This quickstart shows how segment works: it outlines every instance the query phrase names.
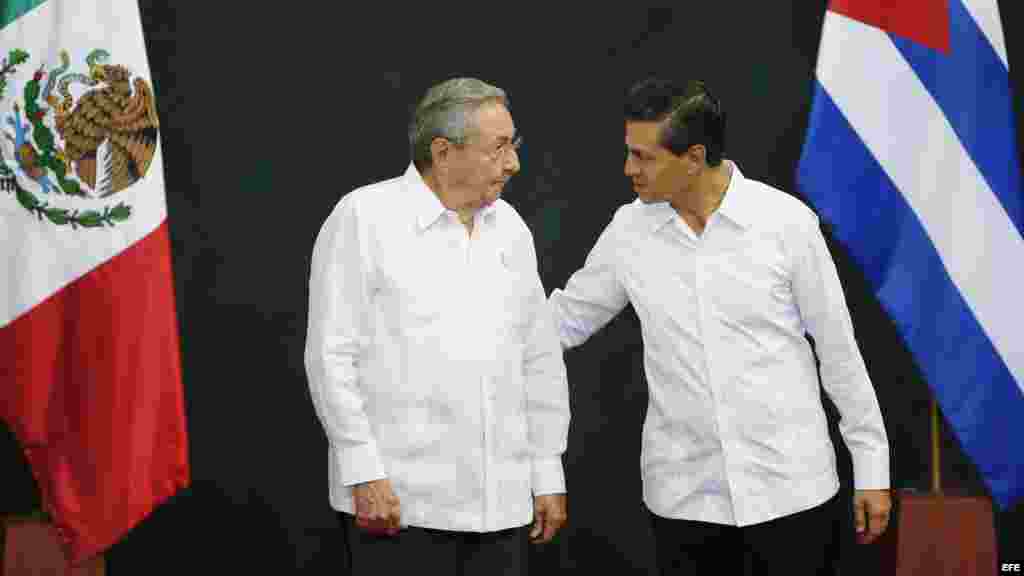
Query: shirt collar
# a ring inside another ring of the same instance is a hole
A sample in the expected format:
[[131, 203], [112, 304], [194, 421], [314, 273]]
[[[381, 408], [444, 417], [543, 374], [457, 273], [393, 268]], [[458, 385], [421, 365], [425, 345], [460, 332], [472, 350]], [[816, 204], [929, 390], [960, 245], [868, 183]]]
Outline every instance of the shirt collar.
[[409, 208], [410, 208], [417, 226], [417, 231], [423, 231], [434, 223], [446, 210], [438, 197], [428, 186], [414, 163], [410, 163], [403, 177], [408, 194]]
[[[648, 214], [651, 220], [651, 225], [650, 232], [655, 233], [674, 219], [678, 214], [668, 201], [664, 201], [642, 206]], [[639, 199], [635, 202], [641, 202]]]
[[749, 228], [753, 220], [752, 210], [756, 210], [749, 196], [749, 189], [746, 183], [746, 179], [734, 161], [728, 160], [732, 169], [730, 181], [726, 189], [724, 197], [718, 211], [724, 216], [742, 228]]
[[[748, 228], [752, 221], [751, 210], [755, 209], [751, 204], [747, 194], [746, 180], [735, 161], [725, 160], [731, 164], [732, 172], [722, 202], [717, 211], [742, 228]], [[651, 204], [645, 206], [651, 220], [651, 233], [655, 233], [678, 216], [675, 210], [668, 201]]]
[[[417, 231], [422, 232], [431, 226], [448, 211], [437, 195], [426, 183], [423, 176], [411, 162], [404, 176], [407, 189], [410, 193], [411, 206], [417, 227]], [[481, 217], [490, 218], [496, 213], [497, 204], [496, 202], [480, 210]]]

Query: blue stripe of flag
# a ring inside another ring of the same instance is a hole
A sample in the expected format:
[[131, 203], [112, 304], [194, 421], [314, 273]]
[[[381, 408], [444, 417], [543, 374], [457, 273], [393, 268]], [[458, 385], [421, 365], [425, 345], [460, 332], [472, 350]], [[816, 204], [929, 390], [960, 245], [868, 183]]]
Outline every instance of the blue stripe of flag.
[[[915, 213], [818, 82], [808, 133], [798, 171], [798, 186], [826, 221], [833, 223], [835, 237], [846, 246], [854, 260], [862, 267], [879, 300], [894, 322], [962, 445], [983, 476], [996, 503], [1005, 508], [1024, 495], [1024, 451], [1019, 448], [1019, 439], [1024, 437], [1024, 394], [945, 270], [937, 252]], [[877, 385], [899, 385], [883, 379]], [[900, 423], [888, 421], [890, 429]]]
[[962, 0], [952, 0], [948, 2], [951, 18], [950, 54], [945, 54], [898, 36], [890, 34], [893, 42], [939, 106], [969, 155], [999, 200], [1020, 235], [1024, 235], [1024, 199], [1017, 146], [1011, 87], [1008, 71], [982, 31], [963, 5]]

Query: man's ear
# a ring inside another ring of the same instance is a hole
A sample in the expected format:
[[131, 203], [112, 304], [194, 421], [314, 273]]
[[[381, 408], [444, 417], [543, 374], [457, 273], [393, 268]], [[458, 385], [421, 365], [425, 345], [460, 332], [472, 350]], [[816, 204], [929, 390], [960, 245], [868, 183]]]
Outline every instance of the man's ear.
[[689, 147], [686, 153], [688, 160], [692, 163], [694, 168], [691, 172], [691, 174], [695, 174], [702, 167], [706, 165], [706, 149], [704, 145], [700, 144], [696, 144]]
[[430, 147], [433, 164], [435, 166], [442, 166], [446, 165], [452, 149], [452, 145], [451, 142], [444, 138], [438, 137], [432, 140]]

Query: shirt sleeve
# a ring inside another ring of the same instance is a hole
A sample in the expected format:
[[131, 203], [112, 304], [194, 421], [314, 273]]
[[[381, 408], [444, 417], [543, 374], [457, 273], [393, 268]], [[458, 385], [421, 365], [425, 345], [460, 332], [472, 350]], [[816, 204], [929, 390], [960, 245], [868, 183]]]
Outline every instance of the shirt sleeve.
[[356, 205], [351, 194], [342, 199], [324, 224], [316, 240], [312, 256], [309, 289], [309, 315], [304, 359], [313, 403], [340, 468], [336, 471], [343, 485], [348, 486], [386, 477], [368, 418], [364, 409], [365, 397], [360, 385], [359, 366], [367, 346], [369, 302], [369, 260], [356, 213]]
[[581, 345], [622, 311], [628, 303], [628, 295], [617, 274], [615, 266], [617, 245], [616, 218], [605, 228], [587, 257], [584, 266], [570, 277], [564, 289], [555, 289], [548, 300], [563, 350]]
[[852, 455], [855, 489], [884, 489], [890, 486], [890, 465], [887, 435], [877, 398], [856, 341], [851, 319], [834, 262], [823, 237], [817, 217], [811, 212], [800, 224], [791, 229], [800, 236], [791, 240], [794, 250], [793, 288], [797, 304], [806, 329], [813, 339], [819, 360], [822, 385], [840, 412], [839, 429]]
[[528, 276], [531, 287], [529, 299], [530, 317], [525, 346], [524, 365], [526, 404], [529, 438], [533, 454], [532, 467], [532, 488], [534, 495], [566, 493], [564, 474], [561, 456], [566, 451], [570, 414], [566, 370], [557, 332], [538, 272], [537, 259], [532, 236], [526, 228], [526, 237], [519, 242], [525, 246], [528, 265]]

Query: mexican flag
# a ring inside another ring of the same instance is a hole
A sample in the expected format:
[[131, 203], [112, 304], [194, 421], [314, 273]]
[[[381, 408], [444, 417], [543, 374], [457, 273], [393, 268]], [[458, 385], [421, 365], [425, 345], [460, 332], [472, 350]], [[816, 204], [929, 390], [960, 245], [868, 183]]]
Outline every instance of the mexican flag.
[[0, 350], [0, 417], [16, 435], [34, 474], [45, 508], [73, 564], [104, 551], [190, 480], [176, 316], [158, 118], [136, 0], [6, 0], [0, 3]]

